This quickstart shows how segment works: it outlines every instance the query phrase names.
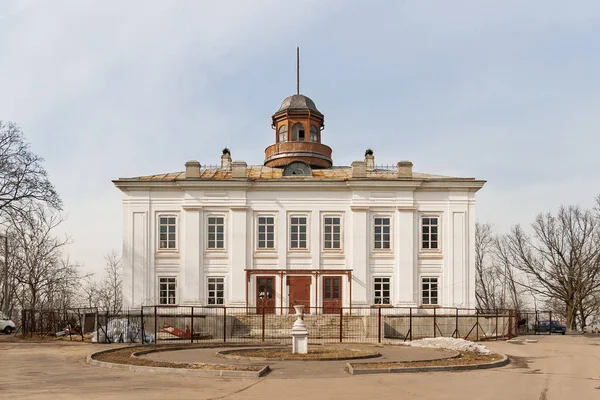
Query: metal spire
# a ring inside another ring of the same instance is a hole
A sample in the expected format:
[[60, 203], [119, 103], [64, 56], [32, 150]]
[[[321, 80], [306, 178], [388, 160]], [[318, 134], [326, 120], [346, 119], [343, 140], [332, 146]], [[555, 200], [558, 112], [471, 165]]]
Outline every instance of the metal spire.
[[300, 94], [299, 90], [300, 84], [300, 79], [299, 75], [300, 71], [299, 51], [299, 45], [297, 48], [297, 94]]

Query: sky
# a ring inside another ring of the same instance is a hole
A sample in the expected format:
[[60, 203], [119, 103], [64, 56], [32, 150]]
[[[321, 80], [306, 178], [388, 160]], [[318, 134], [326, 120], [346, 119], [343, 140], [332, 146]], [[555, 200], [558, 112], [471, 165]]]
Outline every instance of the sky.
[[257, 165], [264, 161], [264, 149], [275, 140], [270, 118], [285, 97], [295, 93], [296, 45], [301, 47], [301, 93], [311, 97], [325, 116], [324, 143], [332, 147], [335, 166], [363, 159], [365, 148], [374, 149], [376, 164], [390, 164], [409, 159], [417, 172], [482, 178], [488, 182], [477, 196], [477, 219], [494, 225], [497, 232], [507, 232], [513, 224], [529, 225], [537, 213], [555, 210], [563, 203], [591, 207], [600, 190], [600, 111], [600, 1], [508, 0], [329, 0], [116, 1], [58, 0], [50, 1], [2, 0], [0, 4], [0, 120], [17, 122], [35, 152], [45, 159], [44, 165], [63, 200], [67, 219], [57, 233], [70, 235], [69, 256], [84, 265], [84, 271], [102, 274], [105, 254], [122, 246], [121, 192], [110, 181], [117, 178], [182, 171], [186, 160], [198, 160], [203, 164], [218, 164], [223, 146], [231, 149], [233, 159]]

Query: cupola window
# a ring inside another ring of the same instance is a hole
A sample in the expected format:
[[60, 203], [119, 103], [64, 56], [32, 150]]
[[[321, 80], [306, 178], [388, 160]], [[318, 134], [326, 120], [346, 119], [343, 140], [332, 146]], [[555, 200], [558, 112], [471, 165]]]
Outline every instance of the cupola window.
[[287, 139], [288, 128], [287, 130], [287, 125], [282, 125], [279, 129], [279, 137], [278, 141], [281, 142], [286, 142], [288, 138]]
[[296, 123], [292, 128], [292, 141], [305, 141], [305, 130], [303, 124], [299, 123]]
[[316, 126], [312, 125], [310, 128], [310, 141], [314, 142], [318, 142], [318, 131]]

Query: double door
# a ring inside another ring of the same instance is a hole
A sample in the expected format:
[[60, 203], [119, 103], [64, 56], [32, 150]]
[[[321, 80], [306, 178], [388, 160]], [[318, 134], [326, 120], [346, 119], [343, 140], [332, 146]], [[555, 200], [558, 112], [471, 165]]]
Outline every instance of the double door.
[[339, 314], [342, 304], [342, 293], [341, 286], [342, 280], [340, 276], [334, 276], [330, 277], [326, 276], [322, 278], [323, 280], [323, 314]]
[[262, 314], [263, 312], [266, 314], [275, 314], [275, 304], [276, 300], [275, 293], [275, 277], [257, 277], [256, 282], [256, 291], [257, 297], [256, 301], [257, 309], [257, 313]]

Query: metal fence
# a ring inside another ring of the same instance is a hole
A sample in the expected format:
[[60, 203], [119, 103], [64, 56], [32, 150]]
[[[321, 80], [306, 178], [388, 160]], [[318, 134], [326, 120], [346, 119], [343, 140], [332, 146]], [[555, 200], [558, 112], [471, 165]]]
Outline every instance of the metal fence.
[[[89, 337], [95, 342], [104, 343], [124, 342], [147, 343], [199, 343], [206, 342], [229, 343], [246, 343], [269, 342], [283, 344], [291, 344], [291, 329], [297, 317], [293, 309], [276, 307], [174, 306], [144, 306], [143, 308], [115, 314], [93, 308], [61, 310], [24, 311], [22, 317], [23, 322], [21, 332], [25, 335], [39, 334], [43, 336], [63, 332]], [[301, 315], [309, 331], [309, 340], [313, 343], [351, 342], [370, 343], [389, 343], [426, 338], [445, 337], [465, 338], [471, 340], [497, 340], [516, 336], [521, 329], [519, 318], [532, 318], [509, 310], [484, 311], [480, 310], [452, 308], [338, 307], [310, 307]]]
[[[510, 310], [484, 312], [480, 310], [449, 308], [434, 308], [430, 309], [416, 308], [378, 307], [352, 308], [340, 307], [336, 309], [313, 307], [302, 315], [309, 332], [309, 340], [314, 343], [345, 342], [377, 343], [412, 340], [431, 337], [451, 337], [478, 340], [509, 338], [517, 334], [517, 314]], [[284, 344], [291, 343], [290, 329], [297, 318], [292, 309], [272, 307], [259, 309], [243, 307], [150, 306], [142, 308], [139, 313], [139, 327], [149, 342], [162, 343], [186, 341], [191, 343], [206, 342], [240, 343], [273, 342]]]
[[541, 326], [547, 321], [556, 321], [560, 319], [557, 314], [550, 311], [541, 311], [536, 310], [532, 311], [521, 311], [518, 316], [517, 325], [519, 334], [551, 334], [552, 331]]
[[83, 338], [85, 333], [96, 330], [97, 326], [97, 321], [98, 309], [94, 307], [89, 307], [85, 308], [44, 309], [38, 310], [26, 309], [22, 310], [16, 333], [25, 336], [38, 336], [42, 337], [49, 336], [62, 335], [71, 337], [74, 335]]

